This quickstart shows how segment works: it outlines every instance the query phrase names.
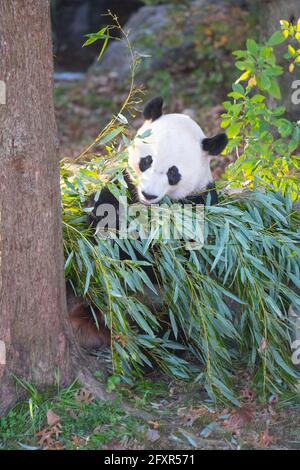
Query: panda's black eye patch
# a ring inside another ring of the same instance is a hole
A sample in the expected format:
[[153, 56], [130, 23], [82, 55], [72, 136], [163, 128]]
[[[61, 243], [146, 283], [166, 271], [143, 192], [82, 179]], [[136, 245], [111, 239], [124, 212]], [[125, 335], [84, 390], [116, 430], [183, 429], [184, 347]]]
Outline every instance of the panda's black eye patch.
[[150, 168], [153, 160], [151, 155], [148, 155], [148, 156], [141, 158], [139, 164], [139, 168], [141, 172], [143, 172]]
[[175, 166], [173, 166], [169, 168], [167, 173], [169, 185], [177, 185], [181, 178], [181, 173], [180, 175], [178, 168]]

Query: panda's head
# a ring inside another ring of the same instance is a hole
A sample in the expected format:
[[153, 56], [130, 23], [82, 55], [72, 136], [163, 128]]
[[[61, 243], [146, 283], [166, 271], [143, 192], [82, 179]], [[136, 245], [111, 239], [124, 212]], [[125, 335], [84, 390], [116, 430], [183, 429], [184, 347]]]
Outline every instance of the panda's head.
[[180, 114], [169, 114], [163, 115], [162, 111], [163, 101], [160, 96], [151, 100], [144, 109], [145, 122], [138, 131], [132, 144], [129, 148], [129, 164], [137, 174], [138, 180], [138, 193], [140, 201], [145, 204], [158, 203], [164, 196], [168, 196], [172, 199], [182, 199], [193, 193], [198, 192], [207, 187], [212, 181], [212, 175], [210, 169], [210, 157], [222, 152], [228, 141], [226, 134], [219, 134], [211, 138], [206, 138], [199, 125], [186, 115]]

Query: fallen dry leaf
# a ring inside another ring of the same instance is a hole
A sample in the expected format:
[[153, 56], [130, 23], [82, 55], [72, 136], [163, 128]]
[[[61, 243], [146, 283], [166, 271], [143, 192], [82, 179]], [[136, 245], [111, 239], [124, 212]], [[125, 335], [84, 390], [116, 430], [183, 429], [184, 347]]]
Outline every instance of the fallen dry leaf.
[[215, 413], [211, 410], [205, 407], [193, 408], [195, 407], [190, 407], [189, 409], [185, 408], [179, 408], [177, 412], [177, 415], [182, 418], [184, 426], [193, 426], [194, 422], [199, 418], [204, 416], [208, 416], [215, 415]]
[[81, 402], [89, 404], [94, 400], [94, 396], [93, 395], [88, 389], [82, 388], [75, 394], [75, 398], [77, 403], [81, 403]]
[[154, 429], [158, 429], [162, 426], [161, 425], [159, 422], [155, 421], [148, 421], [148, 425], [149, 423]]
[[226, 422], [227, 427], [236, 432], [239, 431], [248, 424], [252, 421], [255, 413], [255, 410], [253, 406], [246, 405], [239, 408], [235, 409], [234, 409], [230, 417]]
[[265, 448], [269, 446], [271, 444], [275, 443], [275, 437], [270, 435], [268, 427], [266, 427], [266, 428], [259, 436], [259, 441], [258, 443], [260, 447]]
[[73, 444], [76, 448], [77, 450], [79, 449], [86, 444], [86, 440], [76, 435], [72, 435], [71, 440]]
[[52, 445], [54, 442], [54, 441], [51, 436], [51, 435], [52, 434], [45, 430], [40, 431], [42, 432], [37, 433], [37, 437], [39, 437], [40, 438], [38, 442], [41, 447]]
[[52, 448], [56, 446], [57, 442], [56, 442], [59, 436], [62, 432], [62, 428], [60, 423], [57, 423], [57, 424], [51, 427], [47, 427], [36, 434], [36, 435], [39, 439], [38, 443], [44, 450]]
[[57, 424], [61, 421], [61, 419], [53, 410], [49, 409], [47, 412], [47, 420], [48, 426], [52, 427], [53, 426]]
[[65, 450], [65, 446], [60, 442], [56, 441], [54, 441], [53, 445], [48, 447], [48, 448], [44, 450], [54, 450], [56, 451], [61, 450]]

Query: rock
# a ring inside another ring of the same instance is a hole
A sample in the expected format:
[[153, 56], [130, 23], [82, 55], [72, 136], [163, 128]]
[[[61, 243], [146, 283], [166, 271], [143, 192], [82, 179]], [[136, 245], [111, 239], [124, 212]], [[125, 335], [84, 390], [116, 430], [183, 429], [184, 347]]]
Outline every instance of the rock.
[[[201, 60], [195, 53], [195, 42], [188, 37], [197, 37], [198, 17], [200, 20], [213, 12], [209, 8], [220, 11], [224, 8], [234, 6], [238, 7], [241, 3], [245, 6], [247, 2], [241, 2], [237, 0], [193, 0], [188, 8], [184, 10], [169, 4], [142, 7], [132, 16], [124, 28], [129, 34], [130, 43], [137, 55], [141, 57], [143, 63], [136, 75], [137, 84], [152, 76], [154, 71], [164, 71], [169, 70], [172, 75], [171, 67], [175, 64], [178, 69], [190, 71], [199, 67]], [[131, 58], [126, 39], [119, 41], [111, 41], [100, 61], [96, 61], [90, 69], [91, 74], [103, 74], [113, 71], [117, 73], [119, 84], [123, 84], [125, 79], [130, 77]], [[169, 40], [167, 45], [164, 40], [164, 33], [173, 27], [173, 37]], [[223, 52], [221, 46], [219, 52], [221, 61]], [[191, 21], [191, 16], [195, 18], [196, 14], [197, 21]], [[177, 29], [177, 19], [181, 26]]]
[[[140, 8], [138, 12], [134, 14], [126, 25], [124, 30], [129, 33], [129, 39], [132, 45], [141, 56], [147, 56], [151, 57], [151, 50], [141, 44], [145, 38], [152, 36], [163, 28], [167, 27], [170, 21], [169, 17], [170, 5], [159, 5], [157, 6], [145, 6]], [[129, 76], [131, 64], [131, 56], [125, 39], [118, 41], [112, 41], [107, 48], [105, 53], [100, 62], [96, 61], [90, 70], [91, 73], [105, 73], [113, 71], [117, 73], [118, 80], [120, 83]]]
[[97, 55], [99, 48], [99, 43], [85, 48], [81, 48], [86, 34], [97, 31], [108, 22], [107, 16], [102, 16], [110, 9], [112, 13], [117, 15], [121, 24], [125, 23], [133, 12], [138, 10], [143, 4], [141, 0], [56, 0], [53, 4], [51, 12], [53, 28], [54, 43], [55, 61], [56, 66], [68, 70], [76, 71], [85, 70], [94, 60]]

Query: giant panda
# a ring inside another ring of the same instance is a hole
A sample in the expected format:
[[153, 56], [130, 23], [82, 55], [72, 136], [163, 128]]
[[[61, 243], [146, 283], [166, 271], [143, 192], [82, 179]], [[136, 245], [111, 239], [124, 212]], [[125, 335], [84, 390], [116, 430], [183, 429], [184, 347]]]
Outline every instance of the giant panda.
[[[145, 122], [138, 131], [137, 135], [129, 149], [129, 164], [134, 170], [138, 177], [138, 185], [137, 189], [139, 200], [144, 204], [157, 204], [166, 196], [173, 200], [183, 200], [192, 198], [195, 203], [205, 203], [207, 193], [211, 192], [211, 204], [216, 204], [218, 200], [210, 168], [210, 157], [217, 155], [223, 151], [228, 141], [226, 134], [222, 133], [211, 138], [207, 138], [198, 124], [188, 116], [183, 114], [162, 114], [163, 101], [160, 96], [152, 100], [145, 106], [144, 113]], [[149, 136], [142, 139], [138, 137], [143, 135], [149, 130]]]
[[[175, 201], [187, 200], [197, 204], [205, 204], [209, 192], [210, 194], [210, 204], [216, 204], [218, 199], [210, 167], [211, 157], [220, 154], [226, 146], [228, 141], [226, 134], [222, 133], [210, 138], [206, 137], [198, 124], [187, 115], [174, 113], [170, 114], [163, 114], [163, 101], [162, 97], [156, 97], [147, 103], [143, 113], [145, 120], [143, 124], [138, 130], [134, 139], [128, 149], [128, 164], [137, 177], [138, 182], [136, 187], [132, 182], [127, 171], [124, 176], [128, 187], [130, 202], [140, 202], [147, 205], [157, 204], [166, 196]], [[103, 214], [101, 208], [106, 204], [119, 205], [116, 199], [107, 188], [104, 188], [94, 206], [90, 216], [90, 223], [96, 228]]]
[[[159, 204], [166, 195], [173, 201], [179, 201], [197, 204], [205, 204], [209, 193], [210, 204], [218, 203], [218, 198], [210, 168], [211, 157], [220, 154], [226, 146], [228, 141], [226, 134], [222, 133], [207, 138], [199, 125], [187, 115], [174, 113], [170, 114], [163, 114], [163, 100], [160, 96], [149, 101], [144, 108], [144, 123], [138, 130], [128, 149], [128, 165], [130, 170], [134, 172], [137, 178], [137, 185], [133, 184], [128, 171], [123, 174], [127, 184], [130, 203], [139, 202], [146, 205]], [[103, 187], [96, 202], [92, 194], [88, 205], [93, 204], [93, 208], [89, 216], [89, 224], [97, 231], [97, 227], [103, 219], [107, 204], [113, 205], [119, 215], [119, 202], [107, 187]], [[89, 337], [97, 338], [98, 333], [95, 324], [93, 329], [91, 322], [87, 322], [87, 315], [85, 311], [84, 322], [80, 323], [80, 315], [76, 315], [76, 327], [84, 341], [88, 341]], [[151, 280], [153, 274], [151, 268], [144, 268]], [[128, 255], [120, 250], [121, 259], [126, 259]], [[137, 258], [142, 258], [137, 252]], [[106, 336], [101, 332], [101, 338]]]

